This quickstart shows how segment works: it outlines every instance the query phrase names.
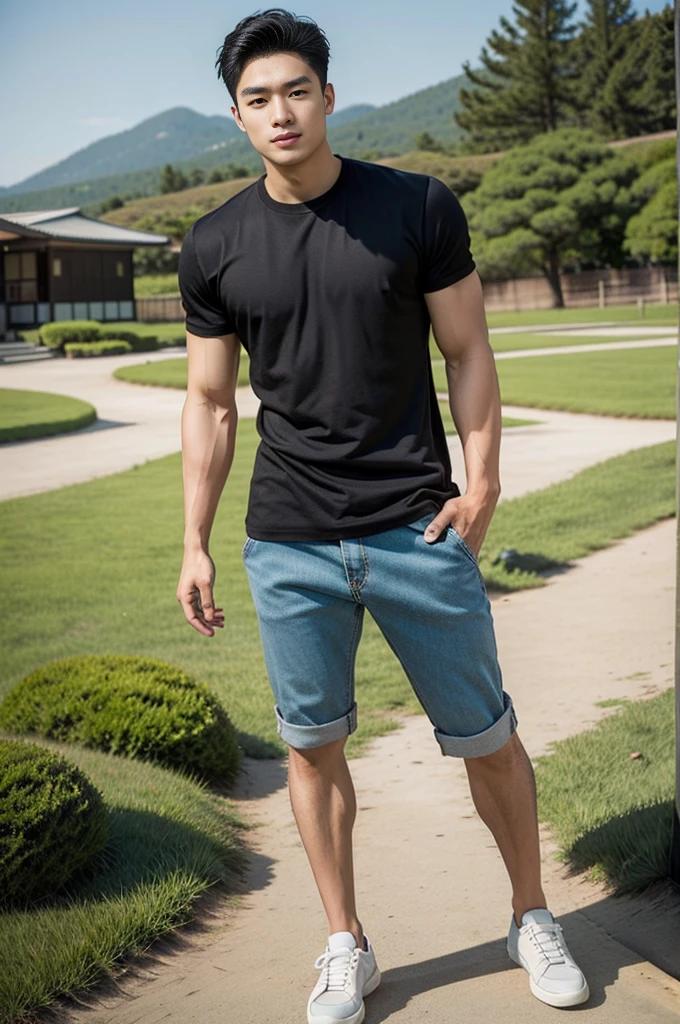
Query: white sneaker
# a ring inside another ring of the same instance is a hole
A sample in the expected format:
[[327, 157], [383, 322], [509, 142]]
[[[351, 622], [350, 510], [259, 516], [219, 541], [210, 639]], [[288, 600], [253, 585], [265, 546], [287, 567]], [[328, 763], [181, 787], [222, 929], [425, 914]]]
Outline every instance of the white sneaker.
[[587, 981], [568, 950], [561, 925], [554, 921], [552, 913], [543, 907], [525, 912], [522, 918], [522, 926], [518, 927], [513, 913], [507, 941], [507, 952], [511, 959], [525, 969], [530, 974], [530, 990], [537, 998], [554, 1007], [565, 1007], [579, 1004], [588, 999], [590, 993]]
[[365, 950], [357, 946], [352, 932], [340, 931], [329, 936], [325, 952], [315, 960], [314, 967], [321, 970], [321, 974], [309, 998], [307, 1006], [307, 1019], [309, 1024], [361, 1024], [365, 1016], [363, 997], [378, 987], [381, 977], [370, 942], [364, 934]]

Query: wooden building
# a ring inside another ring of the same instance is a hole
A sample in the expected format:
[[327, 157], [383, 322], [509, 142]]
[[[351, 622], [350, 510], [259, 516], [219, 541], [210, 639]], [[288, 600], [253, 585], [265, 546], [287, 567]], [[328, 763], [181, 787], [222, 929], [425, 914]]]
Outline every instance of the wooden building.
[[128, 229], [83, 215], [77, 206], [55, 210], [0, 213], [0, 244], [2, 248], [0, 263], [0, 338], [9, 330], [38, 326], [47, 322], [75, 319], [89, 319], [101, 321], [136, 320], [133, 280], [133, 250], [140, 245], [165, 245], [170, 241], [166, 236]]

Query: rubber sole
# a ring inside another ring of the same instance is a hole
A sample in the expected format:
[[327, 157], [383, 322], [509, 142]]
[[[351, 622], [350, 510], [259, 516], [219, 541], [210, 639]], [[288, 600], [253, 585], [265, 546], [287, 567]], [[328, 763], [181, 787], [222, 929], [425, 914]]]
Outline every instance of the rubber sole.
[[520, 954], [514, 955], [508, 943], [506, 947], [508, 955], [513, 962], [520, 966], [529, 974], [530, 990], [535, 997], [548, 1005], [558, 1008], [562, 1008], [581, 1004], [589, 998], [590, 992], [587, 980], [582, 989], [576, 992], [572, 992], [562, 995], [555, 993], [547, 993], [537, 986], [528, 968], [522, 959]]

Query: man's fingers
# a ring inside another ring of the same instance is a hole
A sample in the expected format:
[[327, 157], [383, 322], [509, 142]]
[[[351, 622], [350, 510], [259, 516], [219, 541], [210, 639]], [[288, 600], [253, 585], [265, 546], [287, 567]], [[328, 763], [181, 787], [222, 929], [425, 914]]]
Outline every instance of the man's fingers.
[[207, 584], [199, 584], [200, 604], [204, 614], [204, 618], [209, 621], [212, 620], [215, 609], [213, 599], [212, 587]]

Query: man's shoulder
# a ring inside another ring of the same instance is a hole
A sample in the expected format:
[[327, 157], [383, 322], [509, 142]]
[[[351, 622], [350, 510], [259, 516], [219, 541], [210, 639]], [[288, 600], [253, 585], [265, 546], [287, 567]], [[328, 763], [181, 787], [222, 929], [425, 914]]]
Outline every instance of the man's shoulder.
[[209, 240], [214, 233], [222, 234], [226, 226], [232, 225], [245, 214], [257, 187], [257, 180], [241, 189], [217, 207], [200, 216], [193, 224], [192, 229], [195, 243]]

